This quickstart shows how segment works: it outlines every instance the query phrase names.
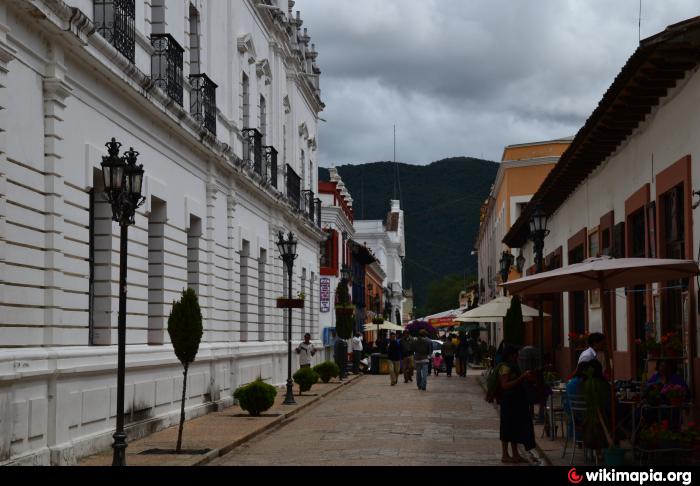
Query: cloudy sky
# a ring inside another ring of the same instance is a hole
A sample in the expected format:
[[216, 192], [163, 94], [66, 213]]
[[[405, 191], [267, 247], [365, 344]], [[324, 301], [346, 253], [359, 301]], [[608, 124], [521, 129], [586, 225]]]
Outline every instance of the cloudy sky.
[[[393, 124], [397, 125], [397, 160], [420, 165], [447, 157], [464, 155], [499, 160], [505, 145], [573, 135], [584, 122], [638, 44], [639, 0], [297, 0], [296, 5], [320, 54], [322, 97], [328, 108], [321, 115], [327, 122], [320, 125], [321, 166], [393, 159]], [[663, 30], [668, 25], [700, 14], [699, 0], [643, 0], [641, 32], [642, 39]]]

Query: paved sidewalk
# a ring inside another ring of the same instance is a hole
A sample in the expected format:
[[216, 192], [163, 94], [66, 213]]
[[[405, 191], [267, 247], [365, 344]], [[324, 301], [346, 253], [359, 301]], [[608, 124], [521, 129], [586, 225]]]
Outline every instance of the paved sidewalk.
[[213, 465], [369, 465], [501, 465], [501, 444], [499, 440], [499, 418], [496, 410], [484, 400], [484, 395], [474, 375], [464, 378], [456, 376], [448, 378], [444, 374], [439, 377], [429, 376], [427, 392], [419, 391], [414, 383], [404, 384], [401, 379], [397, 386], [389, 386], [389, 376], [365, 376], [349, 389], [343, 390], [301, 414], [281, 428], [259, 436], [211, 463]]
[[[313, 386], [310, 392], [298, 397], [298, 386], [294, 385], [296, 406], [283, 405], [286, 388], [279, 388], [275, 405], [261, 417], [255, 418], [249, 416], [237, 406], [232, 407], [185, 422], [183, 433], [183, 449], [193, 450], [212, 449], [207, 454], [187, 455], [162, 454], [144, 455], [139, 453], [152, 449], [174, 449], [177, 441], [178, 425], [174, 426], [130, 443], [127, 449], [127, 465], [132, 466], [191, 466], [204, 464], [267, 430], [278, 426], [302, 410], [320, 401], [337, 390], [344, 389], [353, 384], [362, 376], [352, 376], [342, 382], [334, 380], [327, 384], [319, 383]], [[78, 462], [78, 466], [106, 466], [112, 463], [112, 448], [99, 454], [83, 458]]]

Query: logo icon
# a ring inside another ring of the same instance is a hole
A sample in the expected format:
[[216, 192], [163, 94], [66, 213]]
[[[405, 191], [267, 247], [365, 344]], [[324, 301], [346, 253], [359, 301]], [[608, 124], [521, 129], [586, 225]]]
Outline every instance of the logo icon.
[[572, 468], [568, 473], [568, 479], [570, 483], [574, 484], [578, 484], [582, 482], [583, 480], [583, 476], [578, 474], [576, 470], [576, 468]]

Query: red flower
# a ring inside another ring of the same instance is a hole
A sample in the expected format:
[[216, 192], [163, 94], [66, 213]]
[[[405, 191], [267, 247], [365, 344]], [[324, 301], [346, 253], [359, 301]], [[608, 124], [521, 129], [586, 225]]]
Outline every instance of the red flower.
[[637, 338], [636, 340], [635, 338], [635, 342], [638, 346], [639, 345], [642, 343], [641, 339]]
[[661, 424], [664, 430], [668, 430], [669, 426], [669, 421], [667, 420], [662, 420]]

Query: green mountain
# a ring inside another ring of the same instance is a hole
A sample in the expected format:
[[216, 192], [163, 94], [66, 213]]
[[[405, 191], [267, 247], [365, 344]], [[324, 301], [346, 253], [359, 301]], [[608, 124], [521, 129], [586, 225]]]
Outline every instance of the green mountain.
[[[380, 162], [357, 165], [345, 165], [336, 167], [352, 196], [356, 219], [386, 219], [391, 199], [396, 195], [401, 199], [405, 215], [406, 247], [406, 257], [404, 269], [404, 287], [413, 287], [418, 316], [425, 315], [425, 311], [431, 307], [428, 302], [428, 290], [431, 283], [438, 281], [449, 275], [455, 275], [463, 278], [477, 274], [476, 259], [470, 255], [478, 231], [480, 206], [486, 198], [494, 181], [498, 166], [495, 162], [473, 158], [457, 157], [435, 162], [425, 166]], [[319, 168], [319, 180], [329, 181], [328, 169]]]

